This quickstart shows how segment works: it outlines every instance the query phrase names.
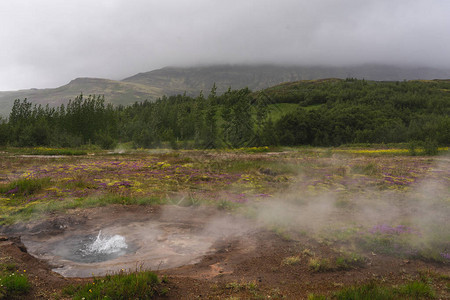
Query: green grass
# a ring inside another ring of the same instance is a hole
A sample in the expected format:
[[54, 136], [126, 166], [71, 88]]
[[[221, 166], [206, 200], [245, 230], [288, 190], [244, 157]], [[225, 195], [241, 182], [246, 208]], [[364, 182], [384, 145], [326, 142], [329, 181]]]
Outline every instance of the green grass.
[[161, 282], [155, 273], [148, 271], [139, 271], [141, 272], [129, 273], [122, 272], [120, 273], [99, 278], [94, 278], [93, 282], [78, 286], [70, 285], [63, 290], [63, 294], [70, 296], [74, 299], [154, 299], [156, 296], [165, 294], [165, 290], [161, 286]]
[[7, 225], [30, 220], [42, 216], [43, 214], [57, 212], [64, 212], [70, 209], [79, 208], [101, 207], [113, 204], [130, 205], [151, 205], [162, 204], [163, 200], [158, 197], [129, 197], [111, 194], [101, 195], [103, 196], [82, 198], [57, 200], [46, 202], [40, 202], [32, 203], [24, 207], [20, 207], [12, 211], [2, 214], [0, 220], [0, 224]]
[[6, 151], [12, 153], [20, 155], [46, 155], [50, 156], [61, 155], [69, 156], [78, 155], [87, 155], [87, 151], [82, 149], [62, 148], [56, 148], [40, 147], [37, 147], [33, 148], [7, 148]]
[[357, 286], [345, 288], [338, 292], [334, 295], [335, 299], [342, 300], [381, 300], [396, 299], [393, 290], [389, 288], [378, 285], [374, 283], [370, 283], [361, 286]]
[[4, 263], [0, 263], [0, 276], [3, 273], [8, 272], [12, 272], [17, 269], [17, 265], [15, 263], [11, 262], [8, 262]]
[[162, 204], [163, 201], [158, 197], [134, 197], [124, 196], [112, 194], [106, 194], [108, 195], [103, 195], [99, 197], [91, 197], [78, 199], [81, 203], [80, 207], [89, 207], [106, 206], [111, 204], [132, 205], [147, 205]]
[[335, 259], [324, 258], [312, 256], [309, 260], [308, 265], [309, 269], [313, 272], [327, 272], [341, 270], [348, 270], [348, 269], [364, 267], [366, 263], [366, 258], [356, 253], [344, 253]]
[[326, 296], [321, 295], [309, 294], [307, 300], [327, 300]]
[[377, 164], [373, 162], [368, 162], [370, 163], [362, 164], [358, 164], [351, 167], [351, 169], [352, 173], [365, 175], [372, 176], [378, 175], [382, 172], [380, 168]]
[[232, 160], [225, 160], [213, 162], [208, 162], [208, 166], [201, 166], [204, 168], [209, 168], [214, 171], [217, 171], [229, 173], [259, 173], [265, 175], [271, 176], [288, 175], [294, 175], [299, 173], [302, 166], [298, 164], [286, 163], [273, 161], [259, 160], [250, 160], [234, 159]]
[[432, 226], [433, 232], [429, 229], [419, 237], [407, 234], [400, 235], [384, 234], [372, 234], [360, 235], [356, 240], [356, 244], [361, 250], [405, 258], [417, 258], [426, 261], [430, 261], [440, 263], [444, 263], [448, 261], [441, 254], [446, 251], [447, 242], [449, 239], [449, 234], [446, 228], [442, 223], [441, 226]]
[[420, 299], [432, 299], [436, 298], [435, 292], [433, 290], [429, 285], [423, 282], [419, 281], [412, 281], [395, 289], [396, 294], [407, 297], [407, 298]]
[[417, 281], [413, 281], [398, 287], [386, 287], [378, 285], [373, 282], [365, 285], [354, 287], [346, 288], [335, 294], [335, 298], [339, 300], [350, 300], [355, 299], [366, 300], [410, 299], [435, 299], [435, 293], [429, 285], [425, 283]]
[[276, 103], [278, 104], [273, 104], [269, 105], [270, 112], [269, 115], [272, 120], [274, 122], [278, 120], [283, 116], [288, 113], [296, 110], [299, 106], [298, 104], [294, 103]]
[[41, 190], [46, 187], [50, 186], [51, 179], [47, 177], [41, 178], [21, 178], [9, 183], [9, 184], [0, 187], [0, 193], [9, 196], [24, 196], [31, 195]]
[[314, 272], [325, 272], [334, 270], [335, 268], [332, 264], [330, 260], [327, 258], [325, 258], [311, 257], [308, 264], [309, 269]]
[[287, 257], [282, 260], [281, 265], [285, 266], [290, 265], [294, 265], [299, 263], [301, 259], [300, 258], [299, 256], [289, 256], [291, 257]]
[[232, 291], [232, 292], [249, 291], [256, 291], [258, 287], [255, 281], [250, 281], [252, 282], [231, 282], [226, 285], [226, 289], [228, 289]]
[[373, 281], [372, 282], [358, 286], [346, 287], [335, 293], [331, 298], [321, 295], [310, 294], [308, 297], [309, 300], [335, 299], [340, 300], [382, 300], [413, 299], [436, 299], [436, 294], [430, 285], [421, 281], [412, 281], [399, 286], [383, 286]]
[[335, 264], [337, 269], [342, 270], [346, 270], [348, 269], [361, 267], [365, 266], [366, 262], [366, 258], [356, 253], [345, 253], [340, 256], [336, 258]]
[[220, 171], [234, 173], [254, 171], [258, 170], [262, 166], [261, 161], [251, 160], [222, 160], [224, 161], [220, 161], [209, 163], [208, 162], [208, 166], [201, 166], [210, 168], [214, 171]]
[[66, 181], [68, 182], [64, 183], [64, 187], [68, 189], [84, 189], [95, 188], [95, 185], [88, 181], [90, 180], [83, 178], [75, 178], [74, 180]]
[[362, 235], [357, 241], [357, 245], [362, 249], [366, 251], [371, 251], [377, 253], [397, 256], [401, 257], [408, 256], [407, 254], [410, 250], [409, 237], [400, 236], [389, 234], [374, 233], [376, 234], [370, 234]]
[[26, 294], [30, 291], [31, 287], [28, 278], [25, 273], [20, 274], [16, 272], [0, 276], [0, 299], [20, 299], [20, 296]]
[[212, 203], [216, 204], [215, 205], [219, 210], [232, 211], [236, 210], [244, 205], [234, 202], [227, 200], [222, 199], [222, 200], [217, 201]]

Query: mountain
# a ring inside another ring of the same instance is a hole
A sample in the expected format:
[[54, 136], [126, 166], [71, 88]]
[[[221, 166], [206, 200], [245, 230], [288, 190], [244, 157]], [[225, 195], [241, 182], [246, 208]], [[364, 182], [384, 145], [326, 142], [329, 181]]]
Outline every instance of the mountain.
[[137, 83], [117, 81], [97, 78], [76, 78], [66, 85], [52, 89], [33, 89], [5, 92], [0, 92], [0, 116], [7, 116], [11, 109], [15, 99], [27, 99], [34, 103], [43, 105], [58, 106], [82, 94], [87, 95], [104, 95], [106, 101], [115, 104], [131, 104], [137, 101], [143, 101], [147, 99], [156, 99], [164, 94], [161, 88], [143, 85]]
[[363, 65], [351, 67], [283, 66], [269, 65], [224, 65], [216, 66], [181, 68], [168, 67], [144, 73], [139, 73], [122, 81], [161, 87], [166, 95], [186, 92], [191, 95], [197, 95], [201, 89], [206, 93], [210, 90], [214, 83], [216, 83], [218, 92], [223, 94], [229, 87], [236, 89], [248, 87], [252, 90], [260, 90], [284, 82], [329, 78], [354, 78], [381, 81], [398, 81], [420, 79], [435, 79], [450, 78], [450, 70], [444, 70], [429, 68], [408, 68], [380, 65]]
[[248, 87], [252, 90], [260, 90], [283, 82], [327, 78], [357, 78], [370, 80], [397, 81], [419, 79], [437, 79], [450, 78], [450, 70], [444, 70], [429, 68], [412, 68], [378, 65], [364, 65], [349, 67], [286, 66], [266, 65], [218, 65], [214, 66], [176, 68], [174, 66], [137, 74], [119, 81], [96, 78], [78, 78], [63, 86], [52, 89], [33, 89], [16, 91], [0, 92], [0, 115], [8, 115], [14, 100], [26, 98], [34, 103], [54, 105], [59, 105], [73, 99], [81, 93], [85, 95], [93, 94], [105, 96], [106, 101], [115, 104], [129, 104], [147, 99], [154, 100], [164, 95], [171, 95], [185, 93], [195, 96], [202, 90], [207, 94], [215, 82], [219, 94], [224, 92], [230, 87], [234, 89]]

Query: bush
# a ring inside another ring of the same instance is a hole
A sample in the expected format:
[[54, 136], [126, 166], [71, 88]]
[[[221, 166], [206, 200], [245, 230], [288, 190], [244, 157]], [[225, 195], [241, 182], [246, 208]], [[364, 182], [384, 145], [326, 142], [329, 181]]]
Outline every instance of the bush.
[[410, 141], [408, 144], [408, 149], [409, 153], [411, 156], [415, 156], [419, 154], [418, 153], [417, 151], [419, 147], [419, 142], [415, 141]]
[[423, 145], [425, 155], [433, 156], [438, 154], [438, 146], [436, 141], [435, 140], [427, 139], [426, 140], [424, 143], [424, 147]]

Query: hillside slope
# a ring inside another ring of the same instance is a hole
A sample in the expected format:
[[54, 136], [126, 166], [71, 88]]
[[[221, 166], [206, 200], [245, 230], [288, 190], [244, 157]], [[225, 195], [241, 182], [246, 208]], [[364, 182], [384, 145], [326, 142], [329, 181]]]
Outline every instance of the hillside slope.
[[117, 105], [120, 104], [126, 105], [131, 104], [137, 101], [143, 101], [147, 99], [155, 99], [164, 94], [160, 88], [151, 86], [142, 85], [137, 83], [117, 81], [97, 78], [76, 78], [66, 85], [52, 89], [36, 89], [22, 90], [10, 92], [0, 92], [0, 116], [4, 116], [8, 115], [15, 99], [22, 99], [26, 98], [34, 103], [53, 106], [57, 106], [63, 103], [67, 103], [69, 99], [73, 99], [81, 94], [88, 95], [104, 95], [107, 102]]
[[162, 89], [166, 95], [171, 95], [186, 92], [190, 95], [197, 95], [202, 89], [206, 94], [215, 82], [219, 93], [225, 92], [228, 88], [237, 89], [248, 87], [252, 90], [261, 90], [285, 82], [328, 78], [332, 77], [344, 79], [349, 77], [363, 79], [381, 81], [396, 81], [420, 79], [435, 79], [450, 78], [450, 70], [441, 70], [429, 68], [405, 68], [381, 65], [364, 65], [352, 67], [282, 66], [268, 65], [224, 65], [216, 66], [181, 68], [168, 67], [144, 73], [139, 73], [122, 81], [158, 87]]
[[186, 92], [189, 95], [194, 96], [203, 90], [206, 95], [215, 82], [219, 94], [225, 92], [229, 87], [236, 89], [248, 87], [252, 90], [259, 90], [285, 82], [326, 78], [363, 78], [369, 80], [402, 81], [402, 80], [423, 79], [450, 78], [450, 70], [443, 70], [428, 68], [407, 68], [379, 65], [364, 65], [352, 67], [312, 67], [290, 66], [260, 65], [222, 65], [220, 66], [211, 66], [182, 68], [168, 67], [148, 72], [137, 74], [120, 81], [96, 78], [78, 78], [63, 86], [51, 89], [33, 89], [16, 91], [0, 92], [0, 116], [7, 116], [15, 99], [27, 99], [34, 103], [54, 105], [59, 105], [66, 102], [82, 93], [86, 95], [92, 94], [104, 95], [107, 102], [126, 105], [147, 99], [154, 100], [164, 95], [172, 95]]

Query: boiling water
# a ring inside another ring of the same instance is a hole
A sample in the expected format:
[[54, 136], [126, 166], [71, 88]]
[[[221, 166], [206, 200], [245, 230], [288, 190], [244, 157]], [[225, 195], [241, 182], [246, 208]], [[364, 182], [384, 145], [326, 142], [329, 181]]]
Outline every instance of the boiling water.
[[[117, 214], [112, 223], [109, 215], [104, 214], [102, 218], [96, 218], [71, 230], [66, 230], [63, 234], [42, 236], [34, 235], [23, 235], [22, 240], [30, 254], [49, 262], [55, 272], [67, 277], [82, 277], [101, 276], [124, 270], [146, 269], [155, 270], [167, 269], [199, 262], [205, 254], [216, 251], [214, 247], [215, 242], [242, 231], [242, 228], [250, 228], [237, 221], [230, 216], [212, 219], [213, 216], [207, 208], [188, 208], [169, 206], [164, 208], [164, 213], [149, 215], [147, 220], [130, 221], [134, 218], [126, 214]], [[98, 228], [103, 228], [99, 233]]]
[[85, 256], [95, 255], [100, 254], [100, 255], [104, 254], [107, 255], [117, 253], [119, 253], [128, 248], [128, 246], [125, 241], [124, 237], [119, 235], [109, 236], [103, 236], [101, 230], [100, 230], [94, 242], [90, 244], [88, 244], [85, 248], [81, 250]]
[[65, 259], [76, 262], [87, 263], [101, 262], [117, 258], [135, 249], [132, 245], [128, 245], [124, 237], [120, 235], [103, 235], [101, 229], [96, 236], [91, 235], [83, 236], [74, 236], [59, 242], [54, 245], [55, 253]]

